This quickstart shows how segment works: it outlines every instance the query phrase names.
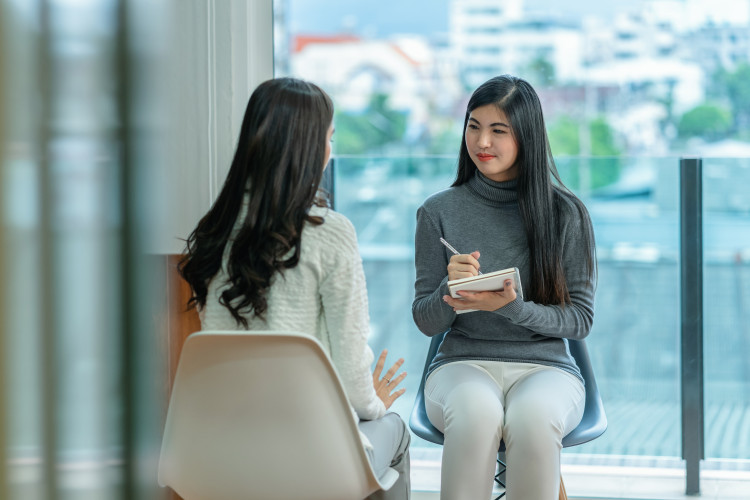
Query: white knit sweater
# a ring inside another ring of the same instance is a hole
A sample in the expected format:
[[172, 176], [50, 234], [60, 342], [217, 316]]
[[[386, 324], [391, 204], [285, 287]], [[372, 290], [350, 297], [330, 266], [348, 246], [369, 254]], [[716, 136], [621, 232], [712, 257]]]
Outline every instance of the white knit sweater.
[[[268, 307], [264, 321], [251, 314], [247, 314], [248, 330], [272, 330], [305, 333], [318, 339], [330, 356], [342, 382], [350, 403], [359, 418], [365, 420], [380, 418], [386, 413], [384, 403], [377, 396], [374, 389], [371, 368], [374, 356], [367, 342], [369, 333], [369, 319], [366, 283], [354, 227], [346, 217], [329, 209], [313, 207], [310, 214], [324, 217], [325, 223], [316, 226], [306, 223], [302, 233], [300, 260], [297, 266], [274, 276], [267, 294]], [[226, 285], [225, 267], [213, 278], [209, 285], [205, 307], [200, 312], [202, 330], [233, 330], [242, 329], [224, 306], [219, 303], [220, 294]]]

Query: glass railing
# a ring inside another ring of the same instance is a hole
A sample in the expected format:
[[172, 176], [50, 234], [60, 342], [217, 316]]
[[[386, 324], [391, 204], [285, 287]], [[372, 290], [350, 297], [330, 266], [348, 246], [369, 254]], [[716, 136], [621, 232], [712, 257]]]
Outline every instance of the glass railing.
[[750, 447], [750, 197], [746, 188], [750, 180], [750, 159], [704, 158], [703, 163], [703, 175], [704, 329], [705, 419], [706, 459], [747, 459]]
[[[597, 440], [564, 450], [568, 453], [644, 457], [681, 457], [680, 345], [680, 263], [679, 158], [568, 158], [556, 160], [564, 182], [580, 196], [591, 213], [597, 242], [598, 282], [594, 327], [587, 342], [609, 423], [609, 430]], [[372, 331], [372, 347], [376, 352], [387, 347], [393, 355], [406, 358], [406, 394], [392, 408], [408, 420], [421, 375], [429, 339], [419, 332], [411, 318], [414, 279], [413, 244], [416, 211], [426, 197], [451, 185], [455, 175], [455, 157], [335, 157], [335, 208], [351, 219], [357, 229], [368, 285]], [[741, 459], [749, 448], [750, 410], [750, 316], [750, 200], [742, 191], [750, 177], [747, 160], [711, 160], [705, 166], [705, 248], [706, 457]], [[414, 447], [434, 446], [414, 437]]]

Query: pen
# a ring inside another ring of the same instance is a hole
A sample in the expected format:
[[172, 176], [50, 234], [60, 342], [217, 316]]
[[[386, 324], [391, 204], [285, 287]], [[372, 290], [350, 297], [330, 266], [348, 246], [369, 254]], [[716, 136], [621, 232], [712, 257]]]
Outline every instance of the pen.
[[[460, 253], [451, 245], [443, 238], [441, 236], [440, 241], [440, 242], [454, 254], [459, 255]], [[480, 270], [477, 271], [479, 275], [483, 274]]]

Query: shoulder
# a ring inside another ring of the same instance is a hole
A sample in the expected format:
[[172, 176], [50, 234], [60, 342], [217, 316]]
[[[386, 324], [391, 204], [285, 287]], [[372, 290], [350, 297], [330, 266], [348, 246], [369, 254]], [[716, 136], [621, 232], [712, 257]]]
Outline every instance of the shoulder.
[[564, 224], [571, 224], [575, 225], [590, 224], [590, 217], [587, 209], [583, 202], [575, 195], [562, 189], [555, 188], [555, 203], [559, 216]]
[[583, 202], [572, 193], [556, 190], [556, 201], [559, 236], [566, 241], [582, 241], [587, 242], [589, 246], [594, 246], [594, 236], [593, 225], [588, 211]]
[[433, 194], [426, 198], [420, 208], [420, 210], [431, 212], [439, 211], [445, 209], [446, 205], [450, 205], [462, 200], [466, 194], [464, 193], [465, 189], [464, 186], [457, 186], [448, 188]]
[[354, 227], [350, 220], [345, 216], [329, 208], [314, 206], [310, 211], [310, 215], [319, 217], [323, 220], [323, 224], [306, 223], [303, 232], [303, 244], [311, 244], [321, 248], [335, 248], [339, 251], [343, 249], [352, 248], [356, 250], [357, 243], [356, 232]]
[[319, 217], [323, 219], [324, 223], [316, 226], [310, 225], [325, 231], [341, 231], [354, 232], [354, 226], [348, 218], [342, 214], [326, 207], [313, 206], [310, 210], [310, 215]]

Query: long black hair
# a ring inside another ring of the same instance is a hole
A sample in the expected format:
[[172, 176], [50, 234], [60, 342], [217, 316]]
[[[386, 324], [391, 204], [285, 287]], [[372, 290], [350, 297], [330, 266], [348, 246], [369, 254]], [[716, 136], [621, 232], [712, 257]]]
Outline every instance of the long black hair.
[[[561, 237], [563, 213], [577, 210], [582, 220], [582, 232], [586, 248], [590, 249], [585, 264], [590, 277], [595, 274], [594, 237], [588, 214], [582, 202], [566, 188], [560, 178], [551, 152], [540, 101], [533, 87], [523, 79], [508, 75], [502, 75], [489, 80], [476, 89], [468, 102], [464, 125], [464, 136], [471, 112], [479, 107], [493, 104], [507, 116], [518, 150], [516, 162], [518, 168], [517, 187], [519, 208], [525, 229], [530, 253], [531, 286], [528, 295], [531, 300], [544, 304], [565, 304], [571, 302], [562, 265], [562, 241]], [[465, 139], [462, 139], [457, 168], [457, 177], [452, 186], [461, 185], [473, 177], [477, 169], [469, 154]]]
[[[299, 262], [302, 230], [305, 223], [321, 224], [323, 219], [309, 215], [309, 209], [315, 204], [324, 204], [316, 196], [324, 168], [327, 133], [333, 118], [333, 104], [327, 94], [315, 84], [292, 78], [280, 78], [264, 82], [257, 87], [248, 102], [231, 168], [218, 198], [186, 240], [186, 254], [178, 265], [178, 271], [191, 287], [192, 295], [187, 307], [205, 306], [209, 282], [220, 271], [226, 246], [231, 244], [226, 269], [228, 286], [221, 294], [220, 303], [230, 311], [237, 323], [247, 327], [247, 321], [243, 314], [251, 312], [262, 317], [267, 309], [266, 293], [274, 273], [295, 267]], [[231, 234], [240, 216], [242, 221], [237, 234]]]

